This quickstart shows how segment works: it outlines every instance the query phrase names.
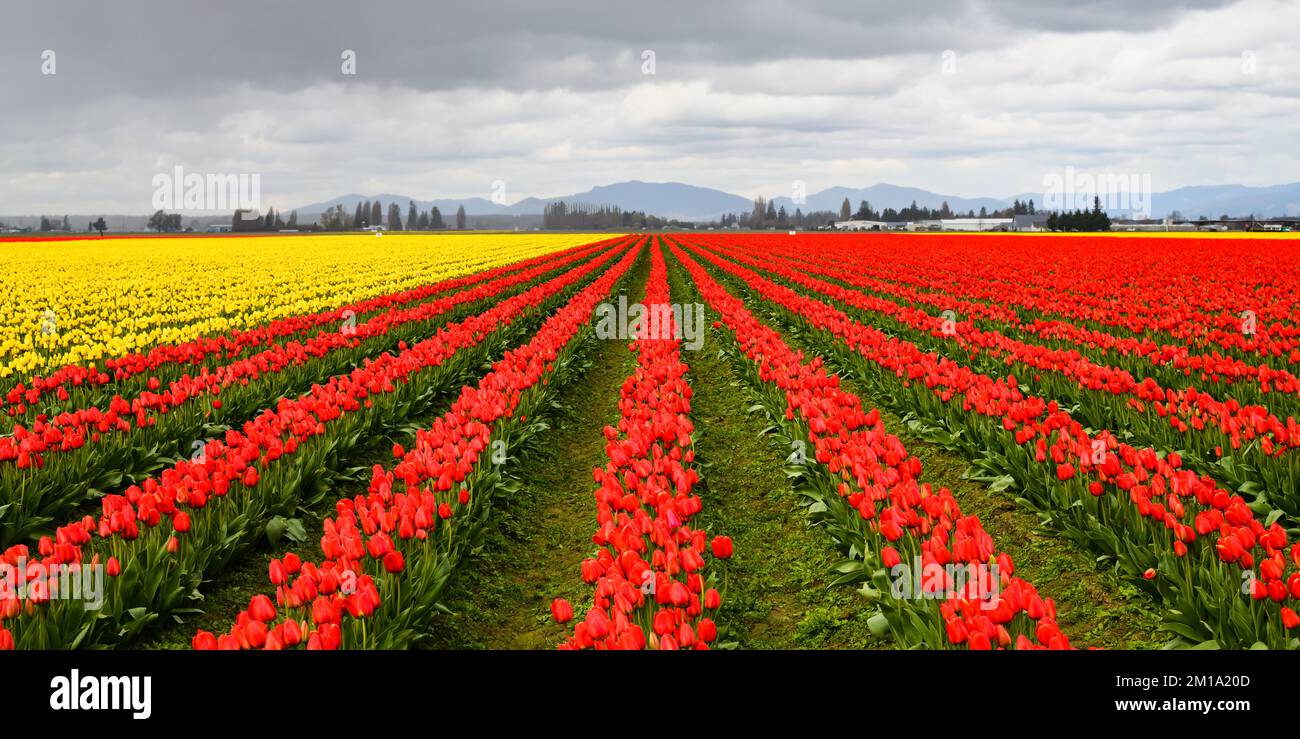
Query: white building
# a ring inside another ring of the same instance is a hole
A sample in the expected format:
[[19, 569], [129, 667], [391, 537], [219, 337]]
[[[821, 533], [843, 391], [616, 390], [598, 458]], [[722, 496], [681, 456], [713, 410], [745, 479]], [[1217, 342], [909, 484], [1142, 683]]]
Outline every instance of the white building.
[[955, 218], [951, 219], [940, 219], [940, 229], [947, 231], [979, 231], [1008, 230], [1012, 227], [1014, 222], [1012, 218]]
[[839, 221], [834, 224], [835, 230], [881, 230], [879, 231], [889, 230], [891, 224], [881, 221], [853, 220], [847, 221]]

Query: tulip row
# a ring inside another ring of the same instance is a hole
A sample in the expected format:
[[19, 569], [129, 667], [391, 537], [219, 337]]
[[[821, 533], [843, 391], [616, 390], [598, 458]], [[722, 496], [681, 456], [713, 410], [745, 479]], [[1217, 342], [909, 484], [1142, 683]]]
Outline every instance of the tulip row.
[[[721, 560], [732, 556], [731, 539], [691, 528], [690, 521], [703, 505], [692, 489], [699, 478], [694, 462], [688, 367], [681, 359], [681, 343], [672, 310], [667, 271], [661, 245], [651, 249], [651, 265], [644, 301], [649, 315], [629, 348], [637, 357], [637, 368], [620, 387], [618, 427], [605, 426], [607, 464], [593, 470], [598, 528], [591, 540], [599, 547], [597, 555], [581, 562], [582, 580], [595, 586], [592, 603], [561, 649], [706, 649], [717, 637], [717, 625], [707, 614], [719, 609], [722, 597], [716, 587], [716, 572], [707, 566], [708, 551]], [[573, 608], [568, 602], [557, 598], [552, 604], [552, 615], [561, 624], [573, 619]]]
[[1182, 468], [1181, 456], [1128, 445], [1106, 430], [1090, 433], [1056, 402], [1024, 393], [1013, 375], [996, 380], [859, 323], [828, 304], [799, 294], [724, 258], [705, 252], [696, 252], [772, 306], [785, 322], [811, 330], [829, 353], [898, 409], [932, 423], [932, 437], [969, 454], [990, 474], [1019, 485], [1021, 495], [1081, 541], [1118, 560], [1122, 570], [1163, 598], [1169, 609], [1165, 626], [1185, 639], [1235, 647], [1260, 644], [1274, 648], [1300, 648], [1295, 608], [1300, 602], [1300, 543], [1292, 544], [1276, 513], [1261, 522], [1243, 498], [1219, 487], [1213, 479]]
[[[1121, 424], [1135, 432], [1136, 438], [1169, 450], [1189, 448], [1195, 451], [1190, 460], [1196, 466], [1235, 485], [1252, 481], [1259, 505], [1273, 504], [1291, 515], [1300, 515], [1300, 458], [1277, 459], [1300, 444], [1300, 427], [1291, 416], [1284, 423], [1261, 406], [1239, 404], [1235, 399], [1224, 402], [1191, 386], [1178, 391], [1162, 387], [1150, 377], [1140, 381], [1127, 371], [1093, 363], [1076, 352], [1027, 344], [975, 326], [857, 291], [807, 275], [822, 273], [825, 269], [803, 264], [799, 270], [770, 255], [761, 259], [714, 246], [714, 251], [775, 276], [779, 282], [792, 284], [817, 297], [831, 299], [833, 304], [872, 321], [878, 327], [906, 337], [926, 349], [968, 356], [974, 368], [993, 373], [1007, 366], [1022, 376], [1029, 375], [1042, 395], [1080, 405], [1080, 413], [1093, 428]], [[1235, 451], [1257, 439], [1247, 450], [1259, 449], [1259, 459], [1252, 465], [1219, 466], [1227, 446]]]
[[[39, 542], [42, 564], [105, 564], [110, 574], [105, 602], [99, 610], [88, 610], [84, 602], [47, 593], [17, 603], [8, 626], [19, 646], [64, 648], [119, 642], [133, 637], [162, 614], [178, 609], [210, 577], [255, 540], [272, 517], [323, 499], [353, 448], [402, 422], [422, 414], [453, 381], [462, 380], [484, 360], [608, 265], [621, 246], [461, 322], [440, 328], [435, 336], [393, 354], [385, 353], [293, 400], [283, 399], [238, 430], [227, 431], [224, 440], [209, 441], [199, 460], [181, 460], [158, 476], [102, 500], [103, 513], [59, 528], [54, 539]], [[14, 545], [4, 555], [14, 559], [30, 555], [26, 545]]]
[[279, 318], [330, 309], [376, 296], [604, 238], [593, 234], [451, 234], [441, 235], [340, 233], [308, 235], [95, 239], [60, 240], [55, 246], [43, 241], [7, 241], [0, 255], [0, 303], [6, 306], [6, 320], [0, 324], [0, 378], [22, 379], [69, 365], [87, 364], [240, 329], [255, 329]]
[[[1238, 401], [1261, 404], [1267, 400], [1279, 413], [1300, 410], [1300, 378], [1285, 369], [1275, 368], [1256, 359], [1253, 363], [1219, 353], [1197, 354], [1185, 345], [1156, 342], [1147, 336], [1121, 336], [1055, 319], [1032, 318], [1022, 323], [1016, 312], [1000, 304], [963, 300], [952, 295], [965, 291], [959, 283], [942, 283], [944, 290], [923, 290], [906, 283], [891, 282], [869, 276], [875, 262], [873, 255], [824, 253], [811, 258], [802, 250], [765, 244], [759, 250], [754, 243], [741, 242], [737, 247], [753, 255], [763, 256], [772, 252], [774, 246], [782, 255], [878, 296], [898, 300], [907, 305], [922, 305], [991, 323], [993, 327], [1012, 336], [1034, 337], [1053, 348], [1077, 351], [1081, 357], [1112, 364], [1144, 378], [1154, 376], [1166, 385], [1179, 385], [1195, 373], [1204, 384], [1230, 386]], [[707, 241], [702, 244], [714, 248], [727, 242]]]
[[796, 450], [811, 445], [810, 453], [795, 453], [793, 461], [804, 479], [804, 493], [824, 510], [823, 522], [852, 558], [839, 566], [840, 583], [865, 582], [862, 592], [881, 607], [869, 624], [878, 635], [888, 631], [900, 646], [986, 648], [1070, 648], [1070, 642], [1057, 625], [1053, 600], [1041, 597], [1031, 583], [1015, 576], [1011, 556], [998, 551], [977, 517], [964, 515], [950, 491], [920, 482], [921, 464], [896, 437], [886, 432], [878, 410], [864, 411], [861, 399], [840, 387], [838, 377], [827, 372], [820, 357], [807, 362], [733, 296], [683, 251], [674, 247], [673, 254], [689, 272], [697, 289], [719, 318], [714, 330], [726, 327], [734, 337], [733, 355], [769, 415], [788, 435]]
[[586, 338], [595, 335], [590, 320], [595, 308], [623, 280], [642, 250], [638, 244], [613, 267], [549, 318], [528, 343], [507, 353], [475, 387], [466, 386], [448, 413], [417, 433], [412, 449], [394, 448], [395, 463], [391, 468], [375, 465], [367, 493], [337, 502], [335, 517], [325, 519], [318, 563], [305, 561], [293, 552], [273, 561], [268, 572], [276, 597], [256, 595], [223, 635], [199, 630], [192, 641], [195, 649], [388, 649], [405, 647], [416, 641], [438, 603], [447, 581], [470, 550], [477, 546], [496, 494], [511, 487], [502, 469], [510, 454], [541, 428], [527, 419], [547, 406], [556, 387], [566, 379], [577, 351]]
[[520, 291], [538, 280], [561, 271], [607, 247], [582, 250], [409, 307], [395, 307], [345, 331], [322, 332], [310, 339], [279, 345], [194, 376], [185, 375], [160, 392], [146, 391], [129, 400], [115, 395], [106, 408], [88, 408], [62, 413], [29, 429], [17, 425], [14, 436], [0, 438], [0, 505], [10, 500], [23, 502], [0, 512], [0, 546], [19, 540], [53, 517], [62, 516], [94, 491], [115, 489], [122, 481], [137, 479], [163, 466], [168, 458], [195, 451], [184, 446], [208, 429], [247, 419], [279, 397], [285, 397], [346, 370], [370, 356], [424, 336], [438, 326], [468, 316], [491, 301]]
[[[978, 239], [942, 237], [925, 240], [925, 251], [911, 250], [894, 235], [838, 242], [826, 252], [857, 255], [866, 263], [863, 271], [901, 285], [917, 285], [946, 296], [954, 294], [992, 304], [1016, 306], [1025, 321], [1064, 319], [1094, 328], [1104, 327], [1140, 337], [1151, 336], [1162, 342], [1174, 341], [1278, 367], [1300, 362], [1300, 325], [1296, 318], [1293, 256], [1266, 242], [1233, 242], [1231, 250], [1213, 240], [1122, 239], [1082, 240], [1069, 237], [1039, 237], [1030, 243], [1001, 235]], [[1243, 331], [1243, 312], [1251, 311], [1251, 332]], [[1069, 269], [1070, 280], [1061, 279], [1062, 267]], [[1113, 280], [1116, 273], [1125, 275], [1122, 284]]]
[[[35, 375], [12, 384], [0, 397], [0, 406], [9, 418], [28, 415], [35, 409], [54, 417], [66, 407], [37, 408], [36, 404], [52, 395], [61, 403], [77, 408], [104, 401], [98, 389], [117, 385], [119, 394], [156, 389], [183, 374], [203, 367], [215, 371], [217, 362], [236, 358], [253, 349], [273, 346], [288, 339], [304, 340], [323, 327], [336, 327], [349, 318], [358, 322], [372, 315], [414, 304], [555, 260], [607, 246], [612, 239], [549, 253], [392, 293], [387, 293], [326, 310], [284, 317], [255, 328], [196, 338], [185, 342], [154, 346], [146, 351], [104, 360], [101, 364], [65, 365], [45, 375]], [[507, 244], [481, 258], [479, 264], [491, 264], [509, 256], [516, 248]]]

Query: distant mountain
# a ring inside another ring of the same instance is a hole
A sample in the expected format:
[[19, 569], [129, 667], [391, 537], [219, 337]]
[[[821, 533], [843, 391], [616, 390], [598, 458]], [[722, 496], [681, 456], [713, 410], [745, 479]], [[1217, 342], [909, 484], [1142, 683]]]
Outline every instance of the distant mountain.
[[[535, 227], [546, 205], [558, 201], [612, 206], [685, 221], [710, 221], [726, 213], [748, 213], [752, 208], [752, 199], [720, 190], [674, 182], [647, 182], [635, 180], [594, 187], [584, 192], [548, 198], [529, 197], [504, 205], [482, 197], [424, 200], [393, 193], [366, 195], [351, 193], [330, 200], [282, 210], [283, 216], [296, 209], [301, 223], [311, 223], [327, 209], [341, 204], [350, 215], [359, 202], [382, 201], [386, 218], [389, 203], [399, 203], [404, 220], [411, 200], [422, 212], [437, 206], [448, 221], [462, 205], [468, 216], [482, 218], [477, 222], [502, 227]], [[1256, 215], [1263, 217], [1300, 215], [1300, 182], [1262, 187], [1235, 185], [1191, 186], [1151, 195], [1151, 213], [1158, 218], [1177, 211], [1187, 218]], [[831, 187], [809, 195], [799, 205], [785, 195], [773, 199], [775, 206], [793, 210], [838, 212], [845, 197], [855, 212], [864, 199], [876, 210], [904, 208], [913, 204], [936, 209], [946, 202], [954, 213], [993, 211], [1010, 206], [1013, 199], [1032, 200], [1043, 210], [1049, 201], [1042, 193], [1025, 193], [1005, 198], [984, 197], [970, 198], [941, 194], [917, 188], [882, 183], [863, 188]], [[106, 215], [112, 230], [142, 229], [148, 215]], [[39, 221], [39, 215], [0, 217], [9, 226], [35, 226]], [[203, 226], [226, 221], [230, 216], [186, 216], [187, 225]], [[73, 228], [84, 228], [84, 222], [98, 216], [72, 216]], [[1108, 208], [1113, 217], [1133, 214], [1120, 208]]]
[[508, 204], [500, 204], [484, 198], [420, 200], [403, 195], [386, 194], [370, 195], [351, 194], [297, 208], [300, 217], [315, 216], [341, 203], [348, 212], [354, 211], [358, 202], [380, 200], [386, 210], [389, 202], [399, 202], [405, 214], [412, 199], [421, 211], [437, 206], [444, 217], [463, 205], [468, 215], [541, 215], [546, 204], [558, 202], [617, 206], [624, 210], [636, 210], [663, 217], [693, 220], [713, 218], [727, 212], [744, 212], [752, 208], [751, 200], [717, 190], [678, 183], [651, 183], [639, 181], [629, 181], [596, 187], [584, 192], [542, 199], [531, 197]]
[[725, 213], [738, 213], [750, 211], [753, 206], [751, 199], [710, 188], [671, 182], [663, 183], [630, 181], [592, 188], [585, 192], [548, 200], [585, 203], [615, 205], [624, 210], [636, 210], [670, 219], [689, 220], [705, 220], [717, 217]]
[[[1168, 216], [1175, 212], [1188, 219], [1206, 218], [1216, 219], [1225, 214], [1234, 217], [1246, 217], [1253, 214], [1259, 217], [1300, 216], [1300, 182], [1260, 187], [1237, 185], [1190, 186], [1151, 194], [1149, 206], [1150, 214], [1158, 218]], [[1135, 216], [1134, 199], [1119, 199], [1108, 203], [1103, 196], [1103, 207], [1113, 216]], [[1032, 198], [1037, 208], [1043, 208], [1050, 202], [1043, 193], [1026, 193], [1015, 196], [1023, 201]], [[1092, 193], [1086, 193], [1084, 199], [1091, 202]]]

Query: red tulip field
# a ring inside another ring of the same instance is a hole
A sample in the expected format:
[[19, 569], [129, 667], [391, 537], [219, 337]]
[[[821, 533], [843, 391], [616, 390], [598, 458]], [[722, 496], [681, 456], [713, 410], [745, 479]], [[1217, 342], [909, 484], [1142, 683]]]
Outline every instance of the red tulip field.
[[[347, 293], [339, 286], [371, 275], [323, 270], [306, 279], [339, 283], [290, 295], [274, 284], [246, 325], [194, 317], [175, 338], [125, 329], [77, 355], [30, 353], [0, 380], [0, 564], [8, 574], [0, 598], [0, 649], [911, 649], [1300, 649], [1300, 296], [1300, 256], [1286, 237], [708, 232], [573, 237], [514, 250], [518, 235], [474, 236], [442, 272], [385, 273]], [[96, 314], [104, 331], [127, 320], [108, 307]]]

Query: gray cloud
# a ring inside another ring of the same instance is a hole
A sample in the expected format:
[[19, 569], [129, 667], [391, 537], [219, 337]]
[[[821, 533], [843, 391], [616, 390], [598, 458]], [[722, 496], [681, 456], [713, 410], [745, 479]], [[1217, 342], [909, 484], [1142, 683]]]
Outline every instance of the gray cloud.
[[[434, 4], [418, 2], [229, 3], [181, 7], [169, 2], [22, 1], [5, 9], [10, 41], [0, 49], [0, 85], [7, 109], [0, 121], [0, 213], [112, 210], [146, 212], [152, 175], [179, 163], [191, 171], [261, 173], [266, 197], [281, 208], [353, 191], [408, 193], [416, 197], [485, 195], [492, 179], [506, 179], [512, 197], [561, 194], [621, 179], [681, 180], [756, 195], [804, 178], [811, 187], [891, 181], [962, 195], [1005, 195], [1038, 187], [1044, 172], [1069, 164], [1150, 172], [1161, 188], [1226, 179], [1256, 184], [1295, 180], [1299, 53], [1290, 37], [1300, 23], [1295, 4], [1268, 0], [1047, 4], [1030, 0], [952, 0], [910, 4], [795, 0], [630, 3], [536, 2]], [[357, 76], [340, 74], [342, 50], [357, 52]], [[57, 52], [57, 75], [39, 74], [44, 49]], [[655, 76], [641, 74], [641, 50], [656, 52]], [[956, 74], [942, 74], [940, 54], [955, 51]], [[1242, 52], [1253, 53], [1254, 73], [1243, 72]]]

